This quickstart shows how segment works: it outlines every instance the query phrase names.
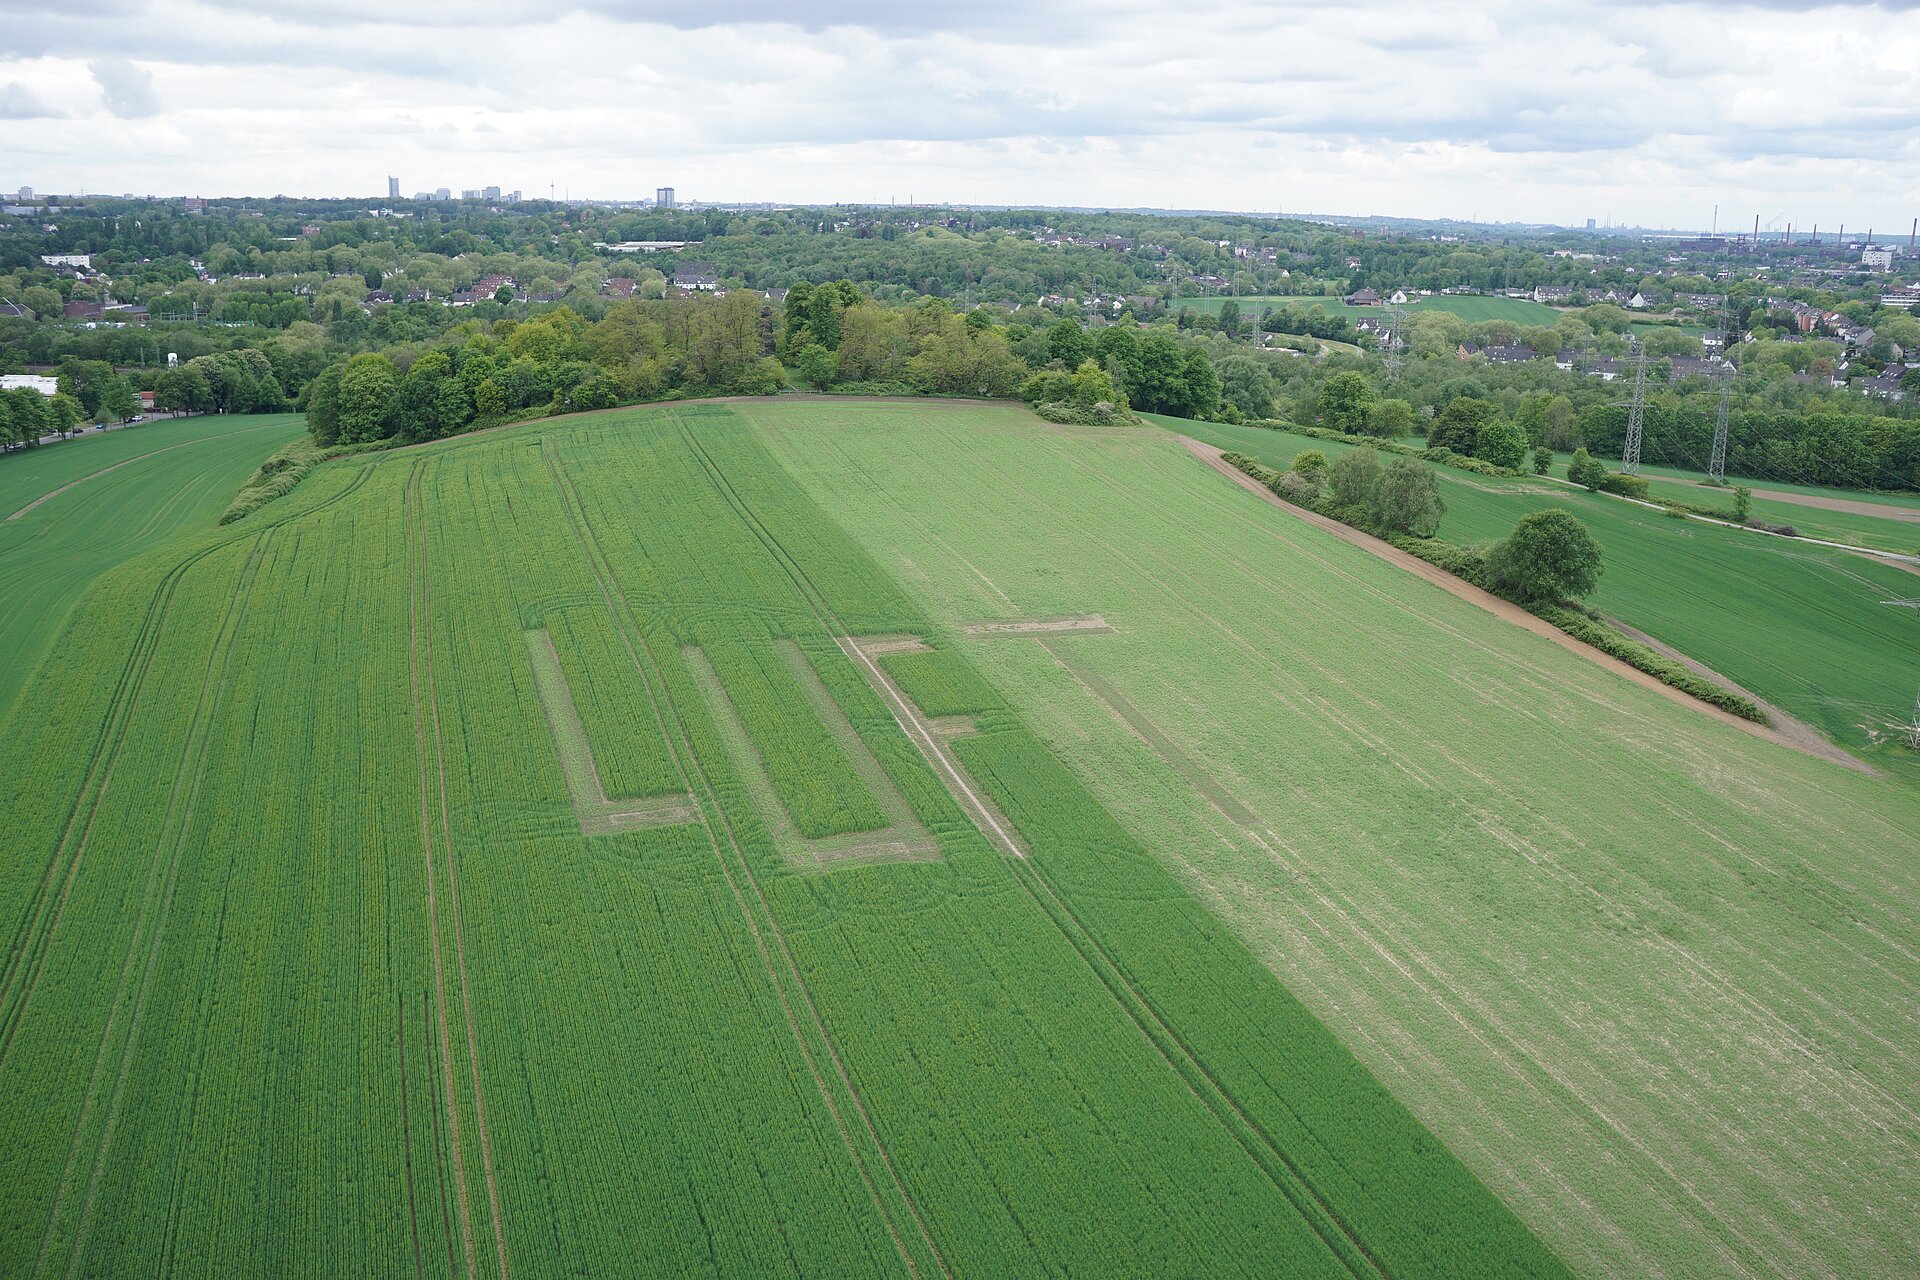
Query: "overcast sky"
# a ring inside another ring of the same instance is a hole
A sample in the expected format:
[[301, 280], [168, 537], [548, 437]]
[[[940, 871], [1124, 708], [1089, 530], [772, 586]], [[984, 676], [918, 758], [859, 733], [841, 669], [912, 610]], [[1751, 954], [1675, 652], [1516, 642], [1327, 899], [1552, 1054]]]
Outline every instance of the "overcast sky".
[[1588, 217], [1660, 225], [1740, 225], [1905, 230], [1920, 208], [1920, 0], [1870, 6], [1579, 3], [1240, 3], [852, 0], [582, 0], [0, 0], [0, 190], [383, 196], [391, 172], [407, 194], [447, 185], [632, 198], [672, 184], [684, 199], [1032, 203], [1371, 213], [1579, 223]]

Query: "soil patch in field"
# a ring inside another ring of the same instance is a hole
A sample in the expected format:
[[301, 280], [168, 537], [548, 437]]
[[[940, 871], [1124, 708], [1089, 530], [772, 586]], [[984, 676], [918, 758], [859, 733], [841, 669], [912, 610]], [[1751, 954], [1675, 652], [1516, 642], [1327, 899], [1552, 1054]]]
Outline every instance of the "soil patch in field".
[[[1372, 535], [1285, 501], [1224, 460], [1222, 449], [1183, 435], [1182, 442], [1194, 456], [1226, 478], [1278, 508], [1423, 579], [1448, 592], [1623, 677], [1674, 702], [1755, 736], [1837, 763], [1840, 757], [1813, 748], [1783, 731], [1751, 722], [1697, 699], [1617, 659], [1579, 641], [1513, 603], [1473, 585]], [[1849, 767], [1864, 768], [1859, 762], [1846, 755]]]
[[[1754, 488], [1754, 496], [1768, 500], [1843, 513], [1882, 518], [1920, 524], [1920, 509], [1897, 506], [1890, 504], [1798, 493], [1780, 490]], [[1696, 485], [1724, 492], [1719, 486], [1708, 485], [1704, 482], [1694, 481]]]
[[1114, 633], [1114, 629], [1100, 615], [1084, 615], [1066, 618], [1050, 619], [995, 621], [966, 625], [961, 629], [966, 635], [977, 637], [1016, 636], [1073, 632]]

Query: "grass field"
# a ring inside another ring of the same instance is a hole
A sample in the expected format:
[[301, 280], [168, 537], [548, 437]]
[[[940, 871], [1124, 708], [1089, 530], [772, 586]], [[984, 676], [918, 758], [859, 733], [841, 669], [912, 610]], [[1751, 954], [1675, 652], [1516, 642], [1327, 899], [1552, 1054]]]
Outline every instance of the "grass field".
[[[748, 417], [714, 405], [555, 420], [321, 467], [292, 495], [235, 525], [178, 533], [100, 577], [0, 729], [35, 746], [0, 782], [10, 841], [0, 880], [7, 944], [0, 979], [0, 1273], [321, 1275], [1564, 1276], [1562, 1262], [1370, 1074], [1226, 922], [1104, 807], [951, 628], [907, 594], [801, 489]], [[863, 436], [875, 467], [922, 413], [988, 429], [1014, 418], [1041, 448], [1053, 439], [1022, 411], [911, 405]]]
[[[1920, 766], [1908, 752], [1873, 742], [1886, 738], [1888, 722], [1910, 709], [1920, 669], [1920, 621], [1881, 601], [1919, 594], [1920, 579], [1891, 564], [1836, 550], [1666, 516], [1609, 497], [1533, 480], [1506, 481], [1435, 467], [1447, 509], [1439, 533], [1454, 542], [1491, 544], [1530, 511], [1553, 505], [1573, 511], [1587, 524], [1604, 550], [1607, 566], [1591, 602], [1603, 611], [1670, 644], [1888, 768], [1920, 783]], [[1159, 419], [1171, 428], [1284, 468], [1301, 449], [1316, 448], [1334, 457], [1347, 446], [1283, 432]]]
[[956, 644], [1138, 841], [1175, 869], [1362, 1058], [1584, 1275], [1897, 1275], [1920, 1246], [1915, 1200], [1916, 1033], [1915, 793], [1757, 740], [1635, 687], [1259, 502], [1151, 433], [1034, 430], [1014, 411], [935, 415], [881, 406], [747, 407], [783, 464], [949, 634], [980, 618], [1099, 616], [1112, 632], [967, 635]]
[[260, 460], [305, 428], [297, 415], [251, 417], [201, 417], [160, 421], [0, 456], [0, 650], [10, 657], [0, 668], [0, 714], [10, 704], [22, 681], [39, 663], [75, 601], [100, 573], [175, 533], [210, 526]]

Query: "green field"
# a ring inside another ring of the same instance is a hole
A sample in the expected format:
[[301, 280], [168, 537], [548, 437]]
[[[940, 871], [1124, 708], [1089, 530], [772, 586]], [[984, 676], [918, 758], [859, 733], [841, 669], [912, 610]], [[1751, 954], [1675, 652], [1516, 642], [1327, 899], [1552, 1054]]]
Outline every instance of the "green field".
[[102, 577], [6, 724], [38, 747], [0, 786], [12, 838], [0, 885], [10, 929], [0, 1001], [0, 1129], [10, 1162], [0, 1201], [0, 1273], [371, 1275], [1566, 1275], [1555, 1255], [1379, 1085], [1234, 933], [1105, 811], [938, 627], [798, 489], [745, 418], [714, 406], [555, 421], [321, 468], [292, 496], [235, 526], [178, 536]]
[[[1602, 611], [1665, 641], [1878, 763], [1920, 782], [1920, 769], [1910, 753], [1884, 745], [1890, 722], [1910, 711], [1920, 668], [1920, 619], [1881, 602], [1919, 594], [1920, 579], [1891, 563], [1804, 543], [1667, 517], [1658, 511], [1541, 480], [1503, 481], [1436, 466], [1447, 510], [1438, 535], [1456, 542], [1486, 544], [1503, 537], [1523, 514], [1547, 506], [1561, 506], [1581, 516], [1603, 547], [1607, 566], [1591, 602]], [[1157, 419], [1171, 428], [1284, 468], [1305, 447], [1335, 455], [1348, 446], [1289, 433]]]
[[99, 576], [0, 728], [35, 745], [0, 784], [11, 839], [0, 882], [8, 942], [0, 978], [0, 1274], [1210, 1276], [1892, 1275], [1920, 1248], [1914, 1200], [1920, 985], [1912, 847], [1920, 794], [1750, 737], [1502, 622], [1236, 489], [1159, 430], [1055, 428], [1004, 405], [813, 400], [633, 410], [555, 420], [321, 466], [292, 496], [219, 530], [199, 520]]
[[1612, 676], [1239, 491], [1163, 437], [1061, 430], [1039, 438], [1018, 414], [936, 417], [883, 408], [747, 407], [785, 466], [949, 630], [977, 618], [1100, 615], [1113, 634], [965, 637], [960, 646], [1130, 832], [1182, 876], [1401, 1098], [1585, 1275], [1898, 1275], [1920, 1236], [1912, 1216], [1872, 1209], [1914, 1201], [1919, 1003], [1915, 1001], [1915, 793], [1754, 739]]
[[74, 604], [100, 573], [175, 533], [210, 526], [261, 459], [305, 428], [295, 415], [247, 417], [201, 417], [167, 420], [0, 455], [0, 650], [10, 657], [0, 668], [0, 713], [10, 704], [23, 679], [36, 666]]

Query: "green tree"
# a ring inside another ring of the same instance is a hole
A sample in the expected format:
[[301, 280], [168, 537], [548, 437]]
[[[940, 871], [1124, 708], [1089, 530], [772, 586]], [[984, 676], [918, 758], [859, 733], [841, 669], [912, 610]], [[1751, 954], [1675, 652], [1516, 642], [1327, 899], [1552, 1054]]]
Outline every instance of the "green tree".
[[1527, 456], [1528, 442], [1525, 430], [1516, 423], [1501, 417], [1494, 417], [1482, 423], [1476, 431], [1473, 455], [1501, 468], [1518, 469]]
[[1350, 370], [1335, 374], [1321, 389], [1316, 400], [1317, 413], [1323, 425], [1343, 433], [1358, 434], [1364, 432], [1375, 397], [1374, 389], [1363, 374]]
[[1352, 450], [1340, 456], [1329, 468], [1327, 479], [1328, 493], [1336, 505], [1368, 510], [1382, 471], [1376, 449], [1367, 447]]
[[58, 393], [46, 401], [46, 420], [49, 427], [64, 434], [72, 432], [84, 420], [84, 414], [79, 402], [72, 397], [63, 393]]
[[1550, 507], [1530, 513], [1519, 520], [1511, 534], [1492, 548], [1486, 559], [1488, 580], [1497, 592], [1524, 604], [1552, 603], [1583, 598], [1592, 591], [1603, 569], [1602, 550], [1581, 521], [1564, 509]]
[[339, 439], [351, 443], [383, 439], [392, 434], [390, 415], [393, 401], [400, 379], [393, 365], [383, 354], [369, 353], [353, 357], [344, 368], [337, 395]]
[[800, 378], [817, 390], [824, 390], [832, 384], [838, 372], [835, 354], [815, 343], [809, 343], [790, 354], [789, 363]]
[[1575, 451], [1568, 467], [1567, 477], [1570, 481], [1583, 486], [1590, 491], [1597, 491], [1606, 474], [1604, 465], [1594, 460], [1586, 448], [1582, 447]]
[[320, 373], [306, 388], [306, 418], [309, 432], [318, 445], [330, 445], [340, 440], [340, 426], [338, 397], [344, 366], [332, 365]]
[[1415, 419], [1414, 407], [1406, 400], [1393, 398], [1376, 401], [1370, 409], [1364, 430], [1366, 434], [1383, 438], [1401, 438], [1413, 434]]
[[1187, 351], [1183, 362], [1185, 390], [1183, 408], [1185, 416], [1196, 419], [1211, 418], [1219, 408], [1222, 386], [1220, 378], [1206, 352], [1194, 346]]
[[474, 389], [473, 395], [476, 417], [482, 420], [491, 421], [504, 417], [507, 410], [506, 397], [501, 385], [489, 377], [482, 379]]
[[1241, 319], [1241, 310], [1237, 301], [1230, 299], [1221, 305], [1218, 315], [1218, 325], [1220, 331], [1230, 336], [1238, 336]]
[[103, 419], [110, 422], [124, 422], [140, 412], [140, 402], [131, 384], [125, 377], [116, 375], [105, 382], [101, 389], [100, 414]]
[[1448, 403], [1435, 418], [1427, 438], [1428, 448], [1444, 448], [1463, 455], [1473, 454], [1480, 426], [1498, 413], [1497, 406], [1486, 400], [1470, 396], [1459, 396]]
[[1553, 460], [1553, 451], [1545, 445], [1535, 447], [1533, 451], [1533, 469], [1536, 475], [1547, 475]]
[[1413, 458], [1404, 456], [1395, 459], [1381, 474], [1374, 486], [1369, 503], [1369, 512], [1378, 528], [1430, 538], [1437, 530], [1446, 507], [1439, 494], [1437, 480], [1431, 467]]
[[1738, 521], [1744, 523], [1750, 516], [1752, 500], [1752, 490], [1746, 486], [1735, 486], [1733, 490], [1733, 508], [1734, 518]]
[[1318, 449], [1305, 449], [1296, 454], [1292, 461], [1290, 470], [1316, 480], [1324, 479], [1328, 468], [1328, 460], [1326, 454]]
[[1093, 352], [1093, 342], [1079, 323], [1071, 319], [1061, 318], [1047, 329], [1047, 345], [1049, 358], [1058, 361], [1065, 370], [1076, 370]]
[[1221, 400], [1227, 405], [1237, 408], [1244, 417], [1251, 419], [1268, 419], [1274, 416], [1275, 400], [1272, 379], [1259, 359], [1243, 352], [1232, 352], [1216, 363], [1221, 385]]

